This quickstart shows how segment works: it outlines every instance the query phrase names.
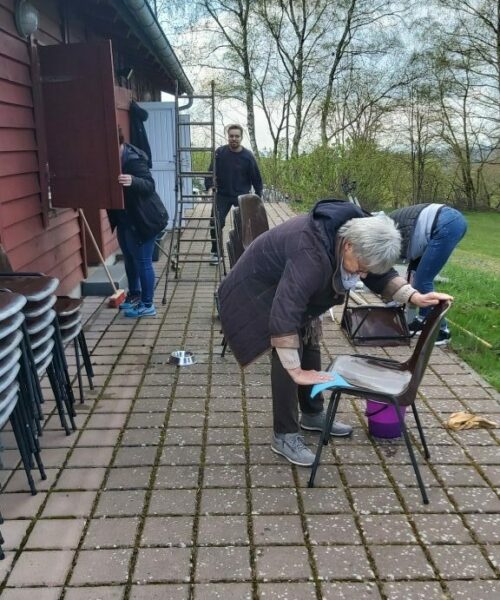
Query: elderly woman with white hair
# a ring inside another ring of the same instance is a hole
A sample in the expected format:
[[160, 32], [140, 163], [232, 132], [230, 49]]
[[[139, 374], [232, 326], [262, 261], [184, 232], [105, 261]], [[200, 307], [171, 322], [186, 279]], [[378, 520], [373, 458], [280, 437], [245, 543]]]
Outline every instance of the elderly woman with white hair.
[[[273, 407], [273, 433], [271, 449], [293, 463], [302, 466], [311, 466], [315, 455], [305, 444], [299, 432], [299, 404], [301, 413], [300, 426], [305, 430], [321, 431], [325, 420], [322, 395], [310, 398], [311, 386], [329, 379], [330, 375], [321, 372], [320, 338], [322, 328], [318, 318], [332, 306], [343, 302], [346, 294], [362, 278], [366, 286], [386, 299], [426, 307], [451, 296], [434, 292], [421, 294], [407, 283], [392, 267], [400, 255], [401, 237], [392, 220], [385, 216], [368, 216], [359, 207], [347, 202], [328, 199], [317, 203], [309, 214], [297, 216], [261, 235], [248, 247], [220, 286], [218, 292], [219, 308], [223, 332], [236, 359], [243, 368], [271, 349], [271, 376]], [[347, 437], [352, 431], [351, 426], [335, 421], [330, 435]]]

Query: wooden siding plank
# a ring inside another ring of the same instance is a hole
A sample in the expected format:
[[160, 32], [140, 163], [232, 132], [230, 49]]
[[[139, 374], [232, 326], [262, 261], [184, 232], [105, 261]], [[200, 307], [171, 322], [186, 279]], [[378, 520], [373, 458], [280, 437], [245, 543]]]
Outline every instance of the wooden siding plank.
[[35, 152], [4, 152], [0, 154], [0, 177], [30, 173], [38, 173], [38, 160]]
[[27, 86], [31, 86], [31, 80], [29, 67], [6, 57], [3, 57], [0, 61], [0, 79]]
[[15, 37], [19, 37], [15, 25], [14, 16], [14, 12], [13, 8], [9, 9], [4, 7], [0, 5], [0, 29], [6, 32]]
[[35, 195], [24, 198], [17, 199], [12, 202], [0, 205], [1, 225], [3, 229], [37, 215], [41, 215], [41, 209], [40, 198], [38, 195]]
[[6, 177], [2, 178], [0, 186], [0, 203], [2, 204], [18, 198], [23, 198], [27, 196], [34, 195], [39, 193], [39, 182], [37, 174], [32, 174], [30, 173]]
[[80, 239], [80, 233], [79, 224], [74, 211], [71, 211], [70, 220], [66, 219], [64, 227], [52, 226], [48, 232], [43, 228], [40, 216], [35, 216], [13, 225], [4, 229], [2, 233], [2, 238], [4, 241], [4, 246], [9, 249], [14, 249], [23, 246], [28, 254], [31, 258], [41, 256], [45, 253], [51, 251], [59, 245], [67, 242], [71, 237], [76, 236]]
[[18, 252], [15, 250], [8, 253], [10, 261], [16, 270], [21, 271], [30, 271], [41, 272], [59, 279], [60, 283], [58, 290], [59, 294], [67, 293], [74, 289], [83, 279], [83, 274], [81, 256], [81, 245], [79, 239], [75, 236], [62, 247], [57, 248], [41, 257], [37, 257], [35, 260], [29, 259], [26, 262], [26, 255]]
[[35, 151], [37, 148], [33, 129], [7, 129], [5, 128], [1, 130], [0, 141], [0, 152], [15, 151]]
[[2, 41], [0, 47], [0, 56], [8, 57], [23, 64], [29, 65], [30, 62], [27, 44], [21, 38], [12, 36], [7, 33], [0, 30], [0, 34]]
[[0, 80], [0, 102], [7, 104], [12, 104], [21, 106], [32, 107], [33, 103], [30, 87], [23, 86], [11, 83], [4, 80]]
[[12, 105], [0, 105], [0, 128], [13, 128], [34, 129], [34, 120], [32, 108], [23, 107]]

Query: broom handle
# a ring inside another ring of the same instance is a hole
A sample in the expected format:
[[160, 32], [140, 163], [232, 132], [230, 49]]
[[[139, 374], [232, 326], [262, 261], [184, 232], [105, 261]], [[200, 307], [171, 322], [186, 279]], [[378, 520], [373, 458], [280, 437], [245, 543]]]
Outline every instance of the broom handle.
[[104, 259], [89, 225], [84, 214], [83, 209], [79, 208], [78, 210], [81, 217], [85, 225], [88, 234], [99, 257], [101, 263], [104, 268], [110, 283], [112, 287], [115, 295], [118, 291], [111, 275], [105, 263]]

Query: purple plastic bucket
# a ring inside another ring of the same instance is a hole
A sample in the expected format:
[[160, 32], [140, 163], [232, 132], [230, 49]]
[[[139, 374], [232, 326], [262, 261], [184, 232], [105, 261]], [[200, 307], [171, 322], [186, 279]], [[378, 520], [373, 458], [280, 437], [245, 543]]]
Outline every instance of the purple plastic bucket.
[[[367, 400], [365, 414], [368, 419], [368, 423], [369, 433], [375, 437], [384, 438], [393, 438], [400, 437], [402, 433], [395, 406], [378, 402], [377, 401]], [[400, 409], [404, 420], [406, 407], [402, 406]]]

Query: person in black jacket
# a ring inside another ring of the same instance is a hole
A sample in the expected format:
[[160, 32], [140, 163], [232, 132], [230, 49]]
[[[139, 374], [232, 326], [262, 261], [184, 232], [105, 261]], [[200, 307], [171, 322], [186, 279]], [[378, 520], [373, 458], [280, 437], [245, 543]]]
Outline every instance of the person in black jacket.
[[[227, 130], [228, 144], [218, 148], [215, 153], [215, 181], [210, 177], [205, 179], [205, 188], [216, 193], [217, 220], [218, 232], [222, 246], [221, 238], [226, 218], [232, 206], [238, 207], [238, 196], [249, 193], [253, 186], [256, 195], [261, 196], [263, 187], [261, 175], [253, 153], [242, 146], [243, 128], [238, 124], [228, 126]], [[216, 238], [215, 223], [212, 212], [211, 219], [212, 260], [211, 264], [218, 265], [219, 259]], [[209, 167], [209, 172], [214, 168], [212, 161]]]
[[[321, 327], [318, 318], [332, 306], [342, 304], [347, 290], [352, 289], [361, 278], [367, 287], [385, 298], [404, 303], [409, 301], [420, 307], [431, 306], [451, 296], [434, 292], [422, 295], [392, 268], [400, 255], [401, 237], [393, 221], [386, 216], [367, 217], [360, 208], [348, 202], [329, 199], [318, 202], [309, 214], [297, 216], [258, 236], [241, 256], [217, 289], [222, 330], [236, 359], [243, 368], [266, 352], [271, 351], [271, 381], [273, 405], [273, 433], [271, 449], [299, 466], [311, 466], [315, 457], [299, 433], [299, 404], [301, 412], [300, 426], [305, 430], [322, 431], [326, 417], [321, 394], [310, 399], [311, 386], [332, 379], [329, 374], [321, 373], [320, 337]], [[330, 435], [345, 436], [353, 431], [350, 426], [335, 421]]]
[[124, 303], [120, 306], [126, 317], [135, 318], [156, 316], [156, 311], [153, 300], [155, 277], [152, 260], [155, 240], [159, 230], [152, 237], [138, 226], [137, 204], [141, 199], [147, 199], [155, 195], [155, 183], [148, 167], [148, 158], [146, 153], [132, 145], [124, 142], [123, 134], [119, 129], [120, 154], [122, 171], [117, 180], [123, 187], [125, 210], [108, 210], [108, 216], [113, 232], [116, 228], [118, 241], [123, 254], [128, 283], [128, 293]]

